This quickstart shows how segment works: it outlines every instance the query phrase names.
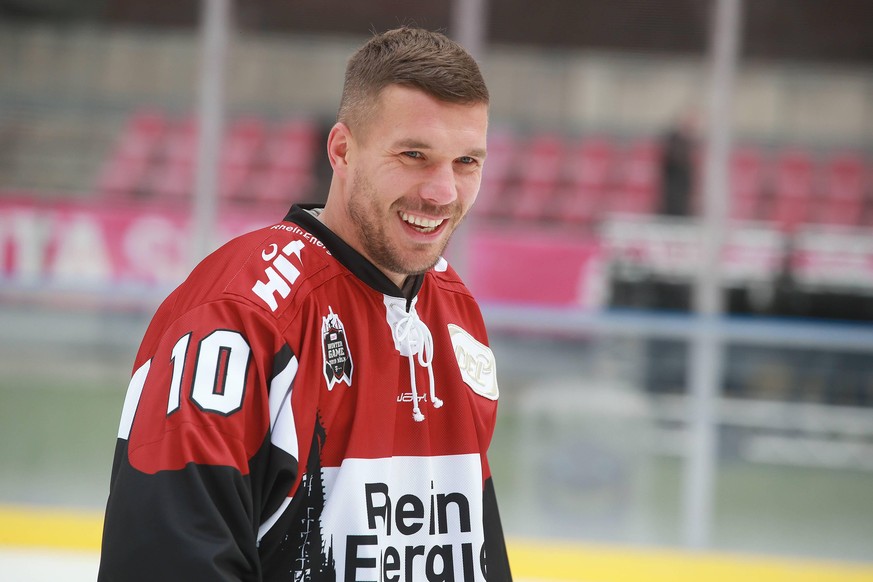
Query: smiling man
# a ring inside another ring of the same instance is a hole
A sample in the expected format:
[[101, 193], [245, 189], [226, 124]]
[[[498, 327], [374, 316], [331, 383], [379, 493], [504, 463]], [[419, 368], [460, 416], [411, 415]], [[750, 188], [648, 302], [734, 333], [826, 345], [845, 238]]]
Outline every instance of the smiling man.
[[[328, 138], [328, 152], [335, 176], [321, 221], [384, 272], [392, 281], [401, 286], [408, 276], [422, 273], [435, 265], [455, 228], [473, 203], [478, 192], [485, 153], [488, 116], [488, 92], [481, 80], [464, 76], [452, 80], [456, 87], [424, 67], [417, 72], [411, 63], [401, 63], [406, 68], [398, 81], [383, 71], [373, 70], [364, 55], [350, 64], [340, 115]], [[421, 76], [417, 82], [403, 77]], [[457, 58], [470, 59], [464, 52]]]
[[496, 418], [498, 391], [495, 364], [477, 302], [441, 256], [453, 232], [476, 199], [485, 158], [489, 94], [474, 59], [443, 34], [403, 27], [371, 38], [349, 61], [338, 119], [328, 136], [327, 151], [334, 172], [325, 208], [293, 206], [283, 221], [237, 238], [207, 257], [159, 308], [142, 341], [123, 408], [107, 507], [99, 581], [164, 581], [511, 581], [511, 577], [487, 456]]

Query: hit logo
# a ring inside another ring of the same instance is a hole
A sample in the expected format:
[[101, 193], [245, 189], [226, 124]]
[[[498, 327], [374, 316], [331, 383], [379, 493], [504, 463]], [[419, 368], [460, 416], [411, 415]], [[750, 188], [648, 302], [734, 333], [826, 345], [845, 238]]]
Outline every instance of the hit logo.
[[305, 244], [299, 240], [294, 240], [289, 243], [279, 252], [278, 246], [274, 243], [262, 251], [262, 257], [264, 261], [273, 261], [265, 270], [267, 281], [257, 281], [251, 289], [259, 297], [274, 311], [279, 307], [275, 295], [277, 294], [283, 298], [287, 298], [291, 290], [291, 285], [296, 281], [300, 274], [299, 269], [286, 258], [294, 254], [302, 267], [300, 252]]

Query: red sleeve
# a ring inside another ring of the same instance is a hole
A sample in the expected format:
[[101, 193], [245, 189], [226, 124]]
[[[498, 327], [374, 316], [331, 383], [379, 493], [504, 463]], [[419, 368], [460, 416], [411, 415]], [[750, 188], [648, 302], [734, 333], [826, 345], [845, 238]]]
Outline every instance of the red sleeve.
[[238, 308], [233, 302], [213, 302], [194, 309], [172, 322], [160, 336], [147, 363], [149, 367], [129, 436], [129, 458], [133, 468], [152, 474], [162, 470], [179, 470], [188, 463], [229, 466], [248, 474], [248, 461], [260, 446], [269, 429], [268, 383], [273, 367], [273, 358], [281, 348], [280, 338], [256, 313]]
[[257, 546], [259, 525], [276, 510], [289, 493], [297, 472], [296, 434], [290, 407], [290, 393], [296, 373], [296, 358], [269, 321], [250, 308], [231, 301], [214, 301], [192, 309], [169, 322], [170, 315], [160, 309], [144, 339], [122, 413], [105, 525], [99, 580], [259, 580], [260, 574]]

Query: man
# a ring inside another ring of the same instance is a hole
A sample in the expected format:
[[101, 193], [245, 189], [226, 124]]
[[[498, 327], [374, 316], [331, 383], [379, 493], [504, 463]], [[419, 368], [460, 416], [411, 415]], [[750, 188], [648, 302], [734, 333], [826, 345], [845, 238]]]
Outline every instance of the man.
[[675, 125], [669, 129], [662, 139], [662, 155], [660, 164], [661, 196], [659, 212], [664, 215], [671, 216], [689, 216], [693, 214], [692, 207], [692, 200], [695, 176], [694, 156], [696, 128], [697, 122], [695, 112], [688, 112], [681, 116]]
[[451, 234], [476, 199], [485, 155], [489, 94], [473, 59], [445, 35], [403, 27], [374, 37], [350, 59], [338, 119], [326, 143], [334, 175], [324, 209], [293, 207], [283, 222], [235, 239], [205, 259], [159, 308], [142, 342], [123, 409], [106, 515], [100, 581], [172, 580], [503, 581], [511, 579], [486, 453], [494, 427], [498, 394], [494, 360], [476, 301], [441, 256]]

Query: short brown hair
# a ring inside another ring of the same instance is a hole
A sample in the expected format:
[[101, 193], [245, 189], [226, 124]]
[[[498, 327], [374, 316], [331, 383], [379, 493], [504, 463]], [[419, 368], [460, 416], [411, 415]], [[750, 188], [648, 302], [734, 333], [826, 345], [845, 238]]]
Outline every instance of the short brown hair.
[[449, 103], [468, 104], [489, 103], [489, 93], [476, 61], [463, 47], [443, 34], [422, 29], [404, 26], [374, 36], [353, 55], [347, 66], [343, 91], [337, 120], [352, 127], [372, 116], [377, 97], [381, 90], [390, 85], [400, 85], [420, 90], [433, 97]]

